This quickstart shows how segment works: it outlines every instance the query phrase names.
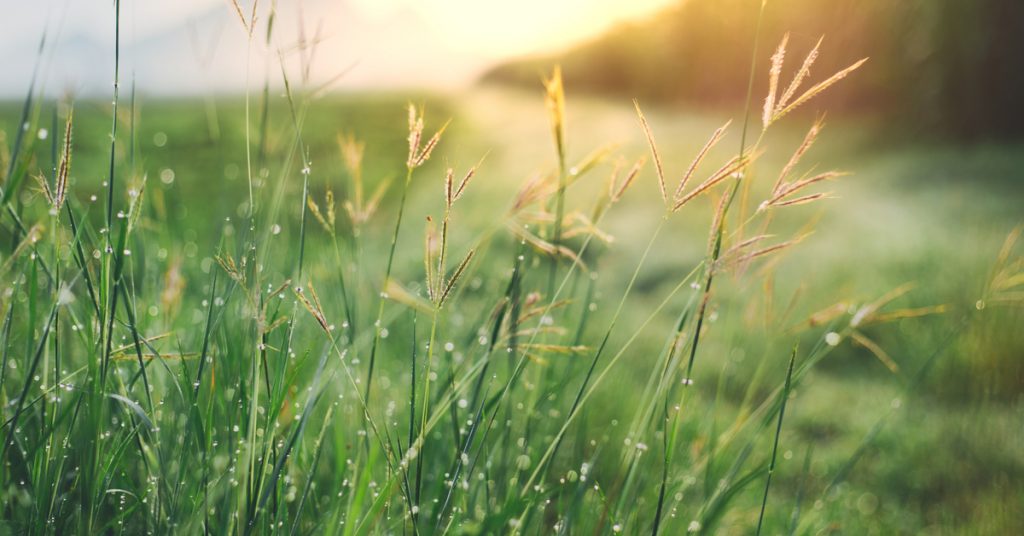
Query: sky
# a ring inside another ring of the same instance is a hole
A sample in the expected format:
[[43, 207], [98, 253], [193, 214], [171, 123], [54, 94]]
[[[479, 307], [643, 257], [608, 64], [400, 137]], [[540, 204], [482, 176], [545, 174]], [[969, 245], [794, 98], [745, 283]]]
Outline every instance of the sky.
[[[260, 0], [257, 12], [257, 30], [251, 42], [230, 0], [121, 0], [121, 81], [134, 81], [138, 89], [151, 94], [170, 95], [239, 92], [248, 87], [261, 87], [266, 72], [279, 81], [282, 59], [292, 81], [300, 81], [307, 69], [309, 86], [318, 87], [330, 80], [333, 89], [402, 88], [454, 89], [467, 86], [489, 66], [506, 59], [558, 50], [595, 36], [617, 23], [648, 17], [675, 0], [276, 0]], [[113, 76], [114, 20], [113, 0], [0, 0], [0, 63], [5, 73], [0, 79], [0, 98], [24, 96], [37, 63], [39, 42], [45, 32], [47, 38], [40, 64], [39, 81], [48, 94], [100, 95], [109, 93]], [[263, 37], [272, 4], [274, 11], [274, 39], [268, 47]], [[297, 47], [301, 35], [316, 47]], [[239, 0], [248, 16], [252, 0]]]

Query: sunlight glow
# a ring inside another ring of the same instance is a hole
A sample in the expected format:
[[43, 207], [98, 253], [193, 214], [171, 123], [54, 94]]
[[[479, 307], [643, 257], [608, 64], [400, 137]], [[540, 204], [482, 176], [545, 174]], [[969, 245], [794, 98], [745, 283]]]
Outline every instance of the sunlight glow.
[[520, 0], [513, 2], [489, 0], [441, 0], [426, 2], [419, 0], [351, 0], [352, 7], [364, 16], [380, 21], [410, 13], [422, 18], [437, 32], [437, 37], [450, 45], [473, 48], [488, 55], [503, 57], [514, 55], [534, 53], [553, 48], [564, 47], [580, 40], [595, 36], [616, 23], [626, 19], [641, 17], [669, 4], [673, 0], [635, 0], [628, 2], [617, 0]]

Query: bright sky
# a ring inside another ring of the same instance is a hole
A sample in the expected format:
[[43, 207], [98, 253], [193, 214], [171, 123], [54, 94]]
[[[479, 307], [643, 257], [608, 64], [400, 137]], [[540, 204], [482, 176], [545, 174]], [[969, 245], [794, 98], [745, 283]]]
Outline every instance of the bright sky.
[[[175, 94], [211, 91], [238, 91], [246, 86], [246, 54], [250, 54], [249, 79], [261, 81], [268, 64], [276, 75], [278, 51], [284, 50], [291, 69], [296, 69], [297, 54], [287, 52], [298, 39], [301, 13], [307, 39], [321, 36], [312, 64], [311, 78], [322, 82], [352, 66], [338, 87], [406, 87], [455, 88], [471, 82], [484, 68], [503, 59], [563, 48], [599, 34], [617, 22], [644, 17], [677, 0], [277, 0], [274, 43], [268, 49], [259, 38], [251, 51], [230, 0], [122, 0], [122, 77], [127, 80], [133, 76], [141, 89], [154, 93]], [[113, 0], [0, 0], [0, 62], [6, 74], [0, 80], [0, 97], [23, 95], [36, 60], [36, 47], [45, 29], [49, 33], [42, 80], [50, 92], [109, 93], [113, 64]], [[272, 0], [262, 0], [259, 5], [260, 18], [265, 22]], [[247, 13], [252, 1], [241, 0]]]
[[352, 7], [367, 17], [378, 20], [387, 20], [406, 10], [414, 12], [421, 17], [435, 30], [437, 35], [452, 45], [473, 48], [499, 56], [522, 54], [550, 48], [564, 46], [580, 39], [595, 35], [617, 21], [642, 16], [670, 2], [665, 0], [440, 0], [351, 0]]

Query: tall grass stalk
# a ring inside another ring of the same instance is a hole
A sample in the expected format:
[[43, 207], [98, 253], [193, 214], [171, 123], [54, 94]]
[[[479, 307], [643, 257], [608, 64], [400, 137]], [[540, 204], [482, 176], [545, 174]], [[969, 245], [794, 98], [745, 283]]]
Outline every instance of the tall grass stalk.
[[789, 363], [778, 414], [778, 418], [765, 485], [758, 521], [757, 530], [756, 534], [760, 534], [763, 526], [764, 516], [767, 505], [768, 495], [776, 463], [779, 443], [786, 405], [790, 394], [792, 375], [797, 353], [796, 347], [794, 347]]

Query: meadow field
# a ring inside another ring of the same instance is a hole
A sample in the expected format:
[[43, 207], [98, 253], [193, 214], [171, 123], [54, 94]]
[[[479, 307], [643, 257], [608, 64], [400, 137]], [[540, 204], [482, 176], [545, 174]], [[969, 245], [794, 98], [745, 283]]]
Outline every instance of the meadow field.
[[[821, 115], [812, 108], [760, 110], [769, 87], [755, 86], [751, 109], [673, 105], [566, 92], [550, 70], [533, 90], [485, 84], [454, 93], [348, 92], [321, 94], [293, 79], [286, 90], [201, 98], [152, 98], [125, 88], [114, 101], [33, 98], [0, 104], [0, 280], [1, 532], [16, 534], [506, 534], [1014, 534], [1024, 525], [1024, 210], [1024, 145], [1018, 142], [959, 143], [911, 140], [873, 116]], [[814, 73], [810, 88], [832, 73]]]

